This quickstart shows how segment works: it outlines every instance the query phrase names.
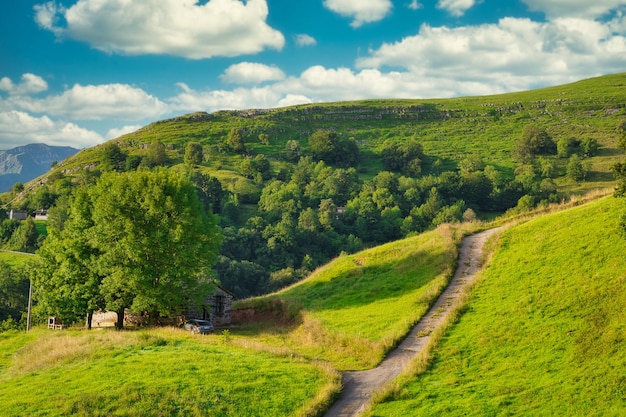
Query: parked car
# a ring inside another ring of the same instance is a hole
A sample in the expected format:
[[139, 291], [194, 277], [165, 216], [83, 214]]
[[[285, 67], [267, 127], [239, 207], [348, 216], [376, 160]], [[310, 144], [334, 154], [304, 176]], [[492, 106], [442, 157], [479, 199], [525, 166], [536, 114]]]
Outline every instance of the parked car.
[[191, 331], [191, 333], [197, 333], [202, 334], [211, 333], [215, 330], [211, 322], [207, 320], [192, 319], [186, 321], [184, 325], [184, 329]]

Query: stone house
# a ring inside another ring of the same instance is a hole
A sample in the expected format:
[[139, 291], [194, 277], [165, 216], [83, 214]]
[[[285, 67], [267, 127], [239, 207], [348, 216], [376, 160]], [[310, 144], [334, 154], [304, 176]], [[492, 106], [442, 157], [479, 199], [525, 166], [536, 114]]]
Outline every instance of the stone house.
[[215, 327], [228, 327], [232, 321], [232, 304], [235, 298], [235, 295], [221, 286], [217, 285], [215, 290], [207, 298], [201, 309], [195, 308], [195, 306], [191, 306], [186, 316], [187, 319], [199, 319], [210, 320]]

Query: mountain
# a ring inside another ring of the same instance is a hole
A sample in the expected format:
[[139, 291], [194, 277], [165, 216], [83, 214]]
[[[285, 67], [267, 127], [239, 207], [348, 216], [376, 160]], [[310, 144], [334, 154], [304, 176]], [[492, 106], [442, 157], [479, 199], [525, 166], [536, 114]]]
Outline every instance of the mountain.
[[38, 143], [18, 147], [7, 150], [0, 150], [0, 192], [8, 191], [17, 182], [25, 183], [49, 171], [53, 162], [59, 162], [78, 152], [78, 149], [70, 147], [49, 146], [49, 145]]

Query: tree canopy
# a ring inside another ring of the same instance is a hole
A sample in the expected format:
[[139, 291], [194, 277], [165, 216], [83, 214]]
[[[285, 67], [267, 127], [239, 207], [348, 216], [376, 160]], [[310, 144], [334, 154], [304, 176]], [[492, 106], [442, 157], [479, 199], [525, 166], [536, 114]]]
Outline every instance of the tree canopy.
[[[210, 268], [215, 263], [220, 241], [220, 234], [214, 217], [206, 213], [199, 199], [194, 185], [185, 176], [164, 170], [104, 174], [92, 188], [78, 192], [73, 198], [69, 217], [62, 230], [52, 229], [40, 252], [46, 273], [39, 281], [40, 297], [48, 308], [57, 310], [63, 305], [72, 307], [60, 312], [70, 316], [88, 315], [96, 309], [104, 308], [122, 313], [126, 307], [135, 312], [148, 312], [151, 318], [180, 313], [192, 299], [200, 304], [209, 287]], [[118, 318], [118, 326], [123, 322]]]

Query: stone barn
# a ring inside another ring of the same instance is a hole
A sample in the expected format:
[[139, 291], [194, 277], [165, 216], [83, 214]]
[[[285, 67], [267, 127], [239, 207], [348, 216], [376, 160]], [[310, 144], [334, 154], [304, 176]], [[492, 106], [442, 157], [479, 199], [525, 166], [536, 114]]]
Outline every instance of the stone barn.
[[192, 306], [188, 312], [187, 319], [199, 319], [210, 320], [216, 328], [221, 327], [227, 327], [231, 325], [232, 317], [232, 304], [235, 298], [234, 294], [220, 286], [216, 286], [215, 291], [208, 296], [201, 309], [197, 309]]

